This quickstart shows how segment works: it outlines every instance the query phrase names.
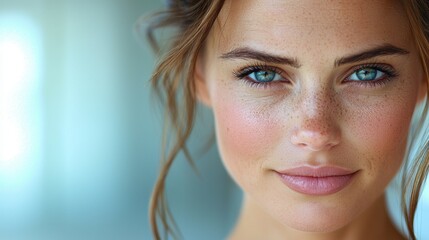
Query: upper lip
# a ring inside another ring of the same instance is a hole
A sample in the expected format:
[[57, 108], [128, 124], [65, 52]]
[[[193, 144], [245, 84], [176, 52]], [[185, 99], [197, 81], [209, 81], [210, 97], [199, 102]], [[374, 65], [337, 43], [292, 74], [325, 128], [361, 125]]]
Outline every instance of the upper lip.
[[331, 177], [349, 175], [354, 173], [358, 171], [349, 169], [337, 166], [299, 166], [299, 167], [284, 169], [286, 170], [277, 171], [278, 173], [291, 176], [313, 177]]

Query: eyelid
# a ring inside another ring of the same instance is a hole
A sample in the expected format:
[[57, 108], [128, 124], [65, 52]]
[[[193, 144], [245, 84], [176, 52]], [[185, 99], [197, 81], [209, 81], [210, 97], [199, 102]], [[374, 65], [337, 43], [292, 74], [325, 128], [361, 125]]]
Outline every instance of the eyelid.
[[[344, 77], [341, 78], [343, 83], [357, 85], [358, 87], [367, 88], [374, 88], [381, 87], [387, 84], [398, 76], [400, 75], [392, 65], [384, 63], [366, 63], [364, 64], [363, 64], [351, 67], [346, 73]], [[364, 80], [358, 81], [360, 80], [350, 80], [350, 77], [354, 74], [359, 70], [363, 69], [365, 68], [372, 68], [382, 72], [385, 75], [378, 79], [364, 81]]]
[[286, 75], [285, 71], [278, 67], [277, 67], [263, 63], [256, 63], [254, 64], [250, 64], [243, 67], [238, 70], [233, 71], [233, 75], [238, 79], [243, 79], [250, 74], [255, 72], [258, 71], [262, 70], [275, 72], [275, 73], [280, 75], [283, 79], [290, 79], [284, 75]]
[[[349, 69], [345, 75], [345, 80], [348, 80], [349, 77], [357, 71], [360, 70], [367, 68], [372, 68], [382, 72], [387, 75], [388, 78], [396, 77], [398, 74], [394, 67], [389, 64], [381, 63], [366, 63], [360, 65], [354, 66]], [[350, 81], [355, 81], [356, 83], [356, 80], [352, 80]], [[378, 81], [376, 80], [371, 80], [374, 81]]]

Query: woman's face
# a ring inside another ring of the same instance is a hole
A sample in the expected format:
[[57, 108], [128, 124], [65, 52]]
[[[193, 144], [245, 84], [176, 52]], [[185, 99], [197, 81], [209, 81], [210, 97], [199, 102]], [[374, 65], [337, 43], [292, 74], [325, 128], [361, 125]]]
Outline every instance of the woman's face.
[[352, 0], [343, 1], [235, 0], [226, 2], [209, 36], [205, 49], [198, 62], [196, 76], [199, 96], [214, 112], [218, 145], [224, 164], [231, 175], [244, 191], [245, 195], [271, 216], [287, 226], [306, 231], [332, 231], [349, 223], [370, 206], [382, 195], [388, 183], [395, 175], [403, 160], [411, 118], [417, 102], [424, 94], [423, 72], [404, 11], [399, 2], [392, 1]]

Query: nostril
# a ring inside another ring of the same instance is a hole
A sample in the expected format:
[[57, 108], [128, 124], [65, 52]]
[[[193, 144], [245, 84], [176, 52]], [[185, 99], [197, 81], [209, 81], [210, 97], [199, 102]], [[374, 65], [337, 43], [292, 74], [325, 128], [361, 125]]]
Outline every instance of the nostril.
[[307, 147], [307, 145], [303, 143], [296, 144], [300, 147]]

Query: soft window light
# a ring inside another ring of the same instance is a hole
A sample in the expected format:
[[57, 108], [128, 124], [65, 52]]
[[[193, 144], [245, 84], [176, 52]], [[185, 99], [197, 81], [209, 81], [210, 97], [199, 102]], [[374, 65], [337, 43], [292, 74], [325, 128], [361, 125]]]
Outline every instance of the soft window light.
[[43, 114], [40, 76], [42, 63], [42, 36], [39, 28], [35, 21], [23, 13], [15, 12], [0, 11], [0, 197], [0, 239], [12, 239], [4, 234], [13, 232], [13, 229], [20, 229], [24, 232], [24, 226], [30, 226], [36, 224], [41, 215], [41, 177], [43, 145], [42, 138], [43, 129], [42, 118]]
[[34, 36], [34, 27], [22, 18], [10, 16], [2, 16], [0, 19], [0, 169], [10, 169], [17, 165], [23, 157], [27, 150], [31, 131], [28, 127], [29, 115], [28, 117], [29, 97], [31, 94], [31, 85], [35, 78], [35, 52]]
[[13, 39], [9, 34], [1, 34], [4, 35], [0, 39], [0, 100], [0, 158], [0, 163], [2, 167], [6, 167], [14, 160], [18, 159], [20, 154], [24, 151], [25, 146], [24, 141], [25, 138], [24, 127], [20, 118], [19, 95], [29, 72], [31, 72], [30, 66], [31, 64], [29, 59], [30, 55], [26, 50], [24, 44], [17, 39]]

